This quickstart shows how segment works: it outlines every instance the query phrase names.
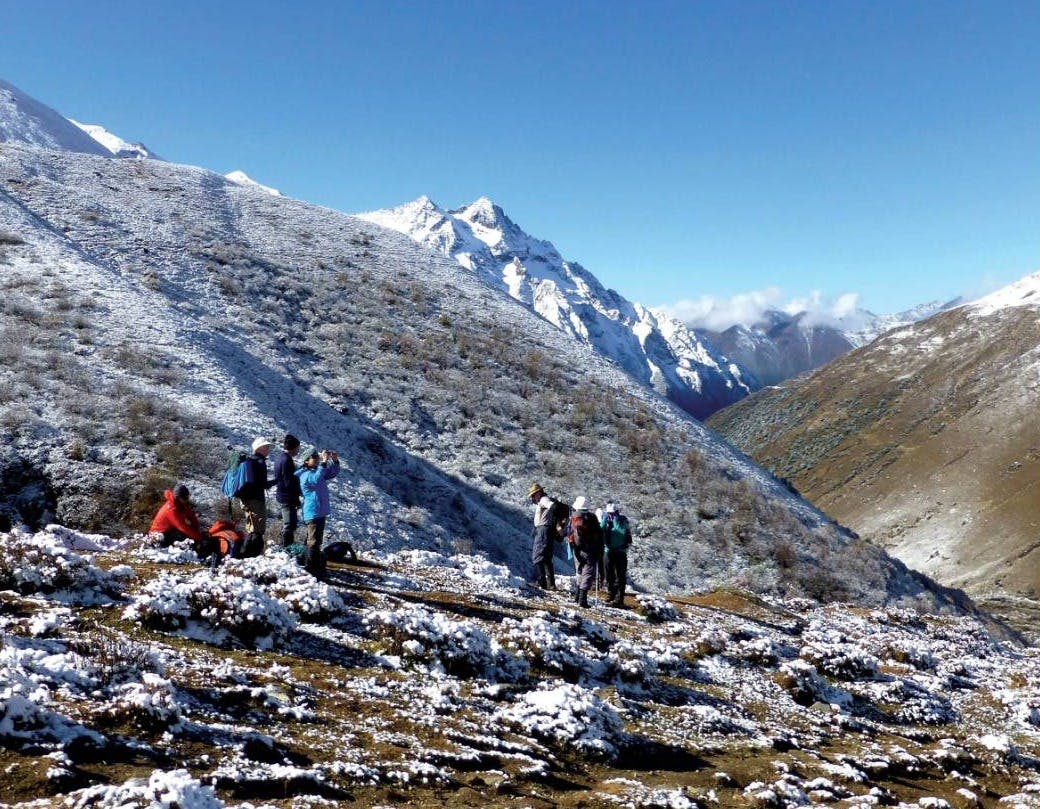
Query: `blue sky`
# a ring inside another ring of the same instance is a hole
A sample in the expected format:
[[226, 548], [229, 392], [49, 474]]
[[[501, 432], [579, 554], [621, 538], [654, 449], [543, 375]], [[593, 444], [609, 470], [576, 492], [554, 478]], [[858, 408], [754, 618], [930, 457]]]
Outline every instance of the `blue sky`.
[[145, 143], [168, 159], [226, 172], [237, 168], [296, 197], [347, 212], [394, 206], [425, 193], [447, 208], [490, 195], [529, 233], [547, 239], [628, 297], [652, 305], [770, 290], [776, 302], [817, 291], [828, 301], [858, 291], [861, 304], [879, 313], [1002, 285], [1040, 268], [1040, 4], [987, 2], [588, 2], [260, 2], [71, 2], [0, 0], [0, 76], [66, 115]]

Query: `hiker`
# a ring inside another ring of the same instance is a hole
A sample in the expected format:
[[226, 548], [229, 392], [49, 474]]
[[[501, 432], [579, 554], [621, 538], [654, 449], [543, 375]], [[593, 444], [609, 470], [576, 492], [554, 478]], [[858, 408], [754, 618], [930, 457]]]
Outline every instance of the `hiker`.
[[324, 578], [325, 567], [322, 545], [326, 521], [331, 511], [330, 506], [328, 482], [339, 474], [340, 468], [338, 453], [327, 450], [320, 452], [314, 447], [301, 454], [303, 467], [295, 472], [301, 487], [303, 502], [303, 518], [307, 528], [307, 539], [303, 562], [306, 569], [319, 579]]
[[283, 547], [287, 548], [294, 543], [296, 530], [298, 526], [298, 510], [301, 503], [302, 494], [299, 480], [296, 476], [296, 466], [293, 459], [299, 452], [300, 440], [292, 434], [286, 434], [282, 443], [282, 451], [276, 459], [274, 468], [275, 490], [275, 499], [279, 505], [282, 520], [281, 541]]
[[608, 593], [607, 604], [616, 607], [623, 607], [626, 584], [628, 559], [628, 549], [632, 542], [631, 528], [627, 518], [621, 511], [619, 504], [615, 502], [607, 502], [600, 524], [605, 548], [605, 577]]
[[587, 499], [583, 496], [578, 496], [572, 506], [572, 513], [566, 529], [565, 537], [570, 544], [574, 553], [578, 589], [575, 600], [579, 606], [588, 607], [588, 593], [598, 580], [598, 572], [603, 553], [603, 536], [601, 527], [594, 514], [587, 506]]
[[562, 540], [561, 531], [568, 515], [566, 505], [547, 496], [540, 484], [534, 482], [529, 489], [528, 497], [535, 506], [534, 511], [532, 558], [535, 574], [533, 584], [547, 590], [555, 590], [555, 573], [553, 559], [554, 542]]
[[164, 492], [165, 503], [158, 510], [150, 526], [150, 532], [162, 534], [162, 546], [166, 547], [184, 539], [190, 539], [197, 543], [202, 542], [203, 536], [199, 519], [190, 501], [190, 492], [184, 484], [179, 484], [172, 489]]
[[247, 535], [242, 549], [242, 557], [260, 556], [263, 552], [266, 527], [266, 490], [277, 483], [275, 479], [268, 480], [267, 458], [274, 443], [265, 438], [259, 437], [252, 442], [252, 454], [241, 462], [249, 466], [244, 471], [244, 483], [236, 494], [244, 511]]

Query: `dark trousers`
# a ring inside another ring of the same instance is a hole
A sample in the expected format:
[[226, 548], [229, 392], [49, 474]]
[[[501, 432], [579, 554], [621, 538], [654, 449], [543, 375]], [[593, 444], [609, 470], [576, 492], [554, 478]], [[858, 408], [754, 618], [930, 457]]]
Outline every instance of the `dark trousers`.
[[605, 567], [605, 576], [608, 592], [608, 600], [620, 600], [624, 597], [627, 573], [627, 549], [611, 549], [606, 552]]
[[299, 524], [298, 517], [298, 507], [294, 505], [288, 505], [279, 503], [282, 523], [281, 538], [283, 547], [287, 547], [295, 542], [295, 533]]
[[533, 537], [532, 558], [535, 574], [534, 582], [540, 587], [555, 588], [555, 574], [553, 560], [553, 540], [549, 533], [548, 526], [537, 526], [534, 530]]
[[319, 517], [306, 522], [307, 530], [306, 547], [303, 558], [304, 567], [311, 573], [319, 578], [324, 577], [325, 567], [325, 562], [322, 545], [326, 522], [326, 517]]

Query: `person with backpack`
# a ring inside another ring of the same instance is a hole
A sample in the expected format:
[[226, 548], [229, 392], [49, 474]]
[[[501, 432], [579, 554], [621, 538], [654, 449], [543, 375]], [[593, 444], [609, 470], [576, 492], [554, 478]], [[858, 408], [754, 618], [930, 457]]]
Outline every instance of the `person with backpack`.
[[281, 541], [283, 547], [287, 548], [294, 543], [296, 530], [298, 526], [298, 510], [301, 504], [302, 494], [299, 480], [296, 476], [296, 467], [293, 459], [299, 452], [300, 440], [290, 433], [283, 438], [282, 451], [276, 459], [274, 469], [275, 491], [275, 499], [279, 505], [282, 520]]
[[259, 437], [252, 442], [252, 454], [242, 460], [240, 477], [243, 483], [234, 495], [239, 499], [245, 516], [246, 538], [243, 544], [241, 555], [245, 557], [260, 556], [264, 551], [266, 524], [266, 490], [277, 484], [275, 479], [268, 480], [267, 458], [274, 443], [265, 438]]
[[603, 534], [600, 524], [595, 515], [587, 506], [587, 499], [583, 496], [579, 496], [574, 501], [571, 512], [571, 516], [566, 528], [565, 537], [572, 548], [575, 560], [578, 591], [575, 600], [579, 606], [589, 607], [588, 594], [595, 584], [603, 553]]
[[561, 531], [568, 515], [568, 510], [565, 504], [547, 496], [539, 483], [533, 483], [527, 495], [534, 505], [534, 520], [532, 536], [532, 562], [535, 573], [533, 584], [545, 590], [555, 590], [555, 572], [553, 559], [554, 543], [562, 539]]
[[328, 482], [338, 476], [340, 470], [339, 457], [337, 453], [327, 450], [320, 452], [314, 447], [301, 454], [303, 465], [296, 473], [301, 488], [303, 500], [302, 512], [304, 521], [307, 527], [307, 539], [303, 562], [306, 569], [319, 579], [324, 578], [325, 568], [322, 544], [327, 518], [331, 512]]
[[176, 542], [186, 539], [191, 539], [197, 544], [203, 542], [203, 534], [199, 519], [190, 501], [190, 492], [184, 484], [179, 484], [172, 489], [164, 492], [164, 503], [159, 509], [154, 517], [149, 530], [152, 533], [163, 534], [162, 546], [167, 547]]
[[601, 521], [601, 526], [606, 551], [605, 568], [605, 577], [608, 593], [607, 605], [623, 608], [627, 575], [628, 549], [632, 542], [631, 526], [627, 517], [621, 513], [620, 506], [615, 502], [607, 502]]

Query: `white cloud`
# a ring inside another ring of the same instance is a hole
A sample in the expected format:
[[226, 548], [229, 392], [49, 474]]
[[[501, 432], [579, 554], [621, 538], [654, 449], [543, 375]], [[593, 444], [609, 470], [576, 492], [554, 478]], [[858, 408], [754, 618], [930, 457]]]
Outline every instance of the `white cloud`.
[[764, 314], [770, 310], [783, 312], [791, 316], [805, 313], [809, 325], [840, 325], [845, 328], [851, 326], [850, 321], [858, 320], [859, 293], [853, 292], [844, 293], [833, 299], [826, 298], [819, 290], [810, 291], [807, 295], [785, 299], [779, 287], [772, 286], [761, 290], [740, 293], [728, 298], [719, 298], [712, 296], [703, 296], [657, 307], [661, 311], [693, 327], [721, 331], [738, 324], [750, 326], [764, 322]]

